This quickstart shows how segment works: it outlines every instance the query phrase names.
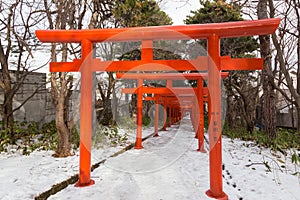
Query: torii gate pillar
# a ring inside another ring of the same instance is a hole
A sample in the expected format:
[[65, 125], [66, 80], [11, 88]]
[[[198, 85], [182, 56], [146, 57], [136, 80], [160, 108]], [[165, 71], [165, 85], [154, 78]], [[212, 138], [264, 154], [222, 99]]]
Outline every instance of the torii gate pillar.
[[208, 196], [219, 199], [228, 199], [228, 196], [223, 192], [222, 177], [222, 129], [222, 125], [221, 101], [221, 84], [220, 61], [220, 39], [218, 35], [212, 34], [208, 39], [208, 54], [210, 57], [209, 61], [208, 76], [208, 88], [210, 92], [210, 99], [214, 99], [212, 100], [210, 106], [211, 106], [210, 113], [211, 111], [210, 117], [211, 117], [208, 130], [209, 136], [209, 155], [210, 185], [210, 189], [206, 193]]
[[141, 149], [143, 148], [142, 143], [142, 117], [143, 113], [142, 110], [143, 110], [142, 106], [143, 102], [143, 95], [142, 91], [143, 81], [142, 79], [138, 79], [138, 85], [137, 102], [137, 127], [136, 132], [137, 130], [136, 137], [135, 149]]
[[203, 82], [202, 78], [199, 78], [197, 81], [197, 112], [198, 116], [197, 119], [197, 126], [196, 135], [198, 139], [198, 147], [197, 151], [199, 151], [203, 153], [206, 153], [206, 151], [204, 147], [204, 112], [203, 95]]
[[154, 131], [154, 135], [152, 136], [157, 137], [159, 136], [158, 133], [159, 115], [159, 100], [158, 96], [155, 96], [155, 116]]
[[90, 169], [91, 163], [91, 158], [92, 126], [92, 122], [93, 104], [90, 102], [93, 102], [93, 74], [91, 70], [92, 57], [92, 53], [93, 45], [91, 41], [87, 40], [83, 40], [81, 43], [82, 47], [82, 57], [85, 58], [83, 65], [80, 69], [81, 73], [81, 94], [80, 99], [81, 97], [80, 112], [80, 153], [79, 164], [80, 162], [79, 180], [75, 186], [81, 187], [86, 186], [93, 185], [94, 181], [90, 179], [90, 175], [91, 171]]

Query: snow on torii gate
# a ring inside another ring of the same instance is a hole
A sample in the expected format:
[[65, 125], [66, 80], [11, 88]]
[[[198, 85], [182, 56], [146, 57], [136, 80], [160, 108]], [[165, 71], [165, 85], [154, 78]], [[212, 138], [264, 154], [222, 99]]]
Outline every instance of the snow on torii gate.
[[[81, 43], [81, 59], [76, 59], [72, 62], [54, 62], [50, 63], [50, 72], [81, 72], [80, 136], [80, 168], [78, 186], [88, 186], [95, 182], [90, 179], [91, 165], [91, 146], [92, 124], [92, 82], [93, 72], [98, 71], [124, 72], [129, 71], [182, 71], [186, 70], [197, 71], [208, 71], [208, 88], [211, 93], [211, 121], [212, 125], [209, 129], [210, 163], [210, 189], [206, 192], [208, 196], [219, 199], [227, 199], [227, 195], [223, 192], [222, 179], [222, 158], [221, 135], [221, 105], [220, 70], [255, 70], [262, 69], [263, 60], [258, 58], [252, 58], [244, 59], [242, 58], [232, 59], [228, 56], [220, 56], [220, 38], [236, 37], [258, 35], [266, 35], [275, 32], [280, 22], [280, 19], [263, 19], [265, 20], [242, 21], [221, 23], [172, 26], [143, 27], [125, 28], [100, 29], [86, 30], [37, 30], [36, 35], [41, 42], [58, 43]], [[208, 43], [207, 50], [208, 56], [199, 57], [195, 60], [153, 60], [152, 44], [153, 40], [181, 40], [184, 39], [207, 39]], [[103, 61], [93, 58], [93, 43], [98, 42], [113, 42], [115, 41], [142, 41], [142, 45], [141, 60], [129, 61]], [[211, 161], [212, 156], [216, 158], [217, 162], [213, 163]]]

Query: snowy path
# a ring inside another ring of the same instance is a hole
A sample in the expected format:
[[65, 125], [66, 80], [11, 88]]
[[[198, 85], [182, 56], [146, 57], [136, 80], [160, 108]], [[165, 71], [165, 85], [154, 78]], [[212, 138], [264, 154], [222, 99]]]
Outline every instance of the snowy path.
[[[202, 200], [209, 199], [204, 193], [209, 188], [208, 155], [197, 152], [197, 142], [194, 137], [189, 120], [183, 120], [182, 125], [174, 125], [165, 132], [160, 132], [160, 137], [156, 138], [151, 137], [143, 143], [144, 149], [140, 150], [130, 150], [116, 157], [109, 158], [105, 163], [91, 173], [96, 184], [92, 186], [83, 188], [77, 188], [72, 185], [48, 199], [71, 199], [140, 200]], [[246, 142], [224, 138], [223, 143], [224, 180], [223, 182], [224, 190], [232, 200], [238, 199], [291, 200], [300, 200], [300, 183], [298, 177], [290, 175], [295, 167], [287, 160], [286, 168], [279, 168], [283, 164], [278, 162], [278, 155], [271, 154], [270, 150], [258, 148], [250, 142]], [[48, 189], [54, 184], [66, 179], [78, 172], [78, 155], [62, 159], [51, 158], [51, 152], [36, 152], [28, 156], [15, 156], [11, 157], [0, 154], [0, 199], [10, 200], [21, 199], [32, 199], [38, 194]], [[104, 151], [92, 151], [93, 160], [97, 162], [120, 149], [111, 149]], [[263, 162], [268, 162], [273, 172], [268, 172]], [[262, 163], [247, 167], [250, 163]]]
[[[144, 150], [130, 150], [114, 158], [111, 158], [105, 162], [105, 164], [95, 170], [92, 175], [96, 183], [93, 187], [79, 189], [71, 186], [49, 199], [66, 199], [75, 197], [79, 199], [83, 198], [92, 199], [125, 199], [159, 199], [168, 199], [173, 200], [178, 199], [206, 199], [204, 192], [208, 187], [208, 180], [207, 155], [196, 151], [194, 135], [191, 128], [191, 124], [185, 122], [181, 126], [177, 125], [174, 126], [166, 132], [160, 132], [160, 137], [156, 138], [150, 138], [143, 143]], [[198, 189], [204, 188], [202, 192]]]

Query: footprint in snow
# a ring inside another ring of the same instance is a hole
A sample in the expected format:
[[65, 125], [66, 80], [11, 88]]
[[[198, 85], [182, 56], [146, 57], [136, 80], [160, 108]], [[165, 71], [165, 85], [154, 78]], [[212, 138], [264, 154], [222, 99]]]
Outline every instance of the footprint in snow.
[[[224, 181], [227, 185], [231, 186], [236, 190], [239, 192], [241, 191], [240, 187], [239, 189], [236, 183], [234, 182], [233, 177], [228, 169], [225, 168], [225, 164], [222, 164], [222, 172], [223, 170], [222, 176], [224, 180]], [[243, 198], [241, 197], [239, 197], [239, 200], [243, 200]]]

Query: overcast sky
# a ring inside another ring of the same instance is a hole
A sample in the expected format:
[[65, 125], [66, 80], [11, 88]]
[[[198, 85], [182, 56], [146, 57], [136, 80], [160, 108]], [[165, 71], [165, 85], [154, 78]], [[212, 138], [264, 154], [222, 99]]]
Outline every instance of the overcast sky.
[[200, 5], [199, 0], [164, 0], [160, 5], [161, 9], [165, 11], [172, 19], [173, 21], [173, 25], [182, 25], [184, 24], [183, 20], [186, 19], [186, 16], [189, 15], [191, 10], [196, 10], [200, 8]]

